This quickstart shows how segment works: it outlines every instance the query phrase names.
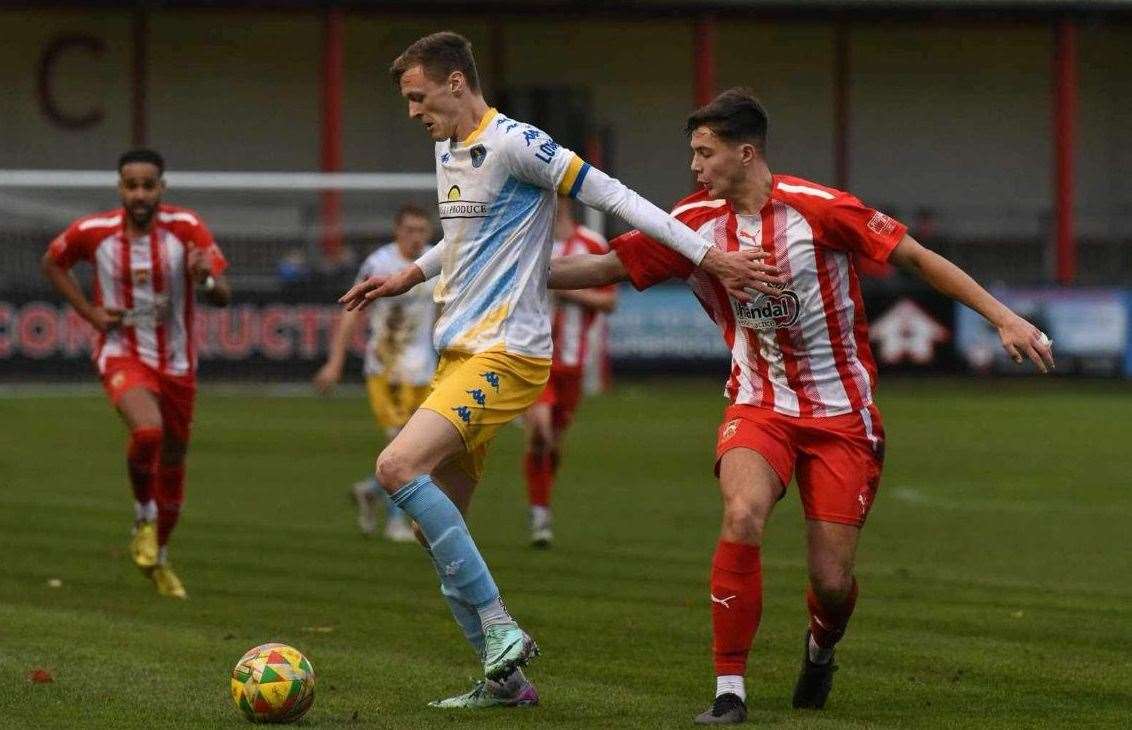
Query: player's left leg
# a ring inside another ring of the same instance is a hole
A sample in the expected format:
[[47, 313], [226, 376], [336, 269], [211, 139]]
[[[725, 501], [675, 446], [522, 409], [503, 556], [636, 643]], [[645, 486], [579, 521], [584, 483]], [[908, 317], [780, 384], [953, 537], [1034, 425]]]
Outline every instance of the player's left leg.
[[809, 623], [805, 636], [802, 666], [793, 696], [793, 707], [822, 709], [832, 688], [835, 647], [844, 635], [856, 605], [858, 586], [854, 573], [855, 558], [861, 530], [876, 495], [883, 463], [883, 431], [875, 407], [861, 413], [825, 418], [821, 427], [807, 428], [805, 455], [798, 464], [798, 484], [806, 518], [809, 583], [806, 594]]

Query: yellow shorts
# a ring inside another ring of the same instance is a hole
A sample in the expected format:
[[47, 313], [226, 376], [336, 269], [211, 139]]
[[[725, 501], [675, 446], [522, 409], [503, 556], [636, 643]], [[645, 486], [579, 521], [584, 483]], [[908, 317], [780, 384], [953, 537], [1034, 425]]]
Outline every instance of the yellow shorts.
[[371, 409], [379, 426], [384, 429], [398, 429], [404, 426], [412, 414], [428, 398], [429, 386], [417, 386], [406, 383], [390, 383], [381, 375], [366, 376], [366, 385]]
[[537, 400], [548, 381], [551, 361], [545, 358], [537, 358], [497, 351], [490, 351], [474, 354], [456, 351], [447, 351], [441, 354], [431, 393], [420, 407], [440, 414], [454, 425], [463, 438], [467, 453], [457, 459], [457, 466], [478, 481], [482, 476], [487, 447], [499, 428], [515, 419]]

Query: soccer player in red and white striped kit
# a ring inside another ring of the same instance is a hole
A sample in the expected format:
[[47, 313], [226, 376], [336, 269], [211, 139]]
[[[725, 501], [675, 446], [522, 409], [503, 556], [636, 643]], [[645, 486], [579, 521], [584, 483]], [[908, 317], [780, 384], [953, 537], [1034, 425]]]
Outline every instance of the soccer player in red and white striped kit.
[[878, 489], [886, 439], [874, 398], [876, 367], [869, 348], [868, 329], [853, 260], [856, 256], [900, 266], [948, 296], [974, 309], [996, 328], [1003, 347], [1017, 363], [1028, 357], [1043, 373], [1053, 367], [1052, 344], [1046, 335], [1003, 305], [958, 267], [914, 241], [903, 224], [865, 205], [850, 194], [798, 178], [770, 173], [766, 159], [767, 117], [761, 105], [747, 89], [731, 89], [690, 115], [686, 127], [692, 150], [691, 168], [701, 189], [678, 203], [671, 214], [726, 251], [761, 249], [782, 275], [779, 293], [737, 302], [709, 275], [635, 230], [613, 240], [611, 255], [570, 257], [552, 262], [551, 288], [581, 288], [628, 280], [641, 290], [668, 279], [684, 280], [721, 331], [733, 359], [724, 392], [729, 401], [718, 434], [715, 463], [723, 500], [722, 529], [711, 566], [711, 599], [717, 694], [712, 706], [695, 718], [697, 724], [735, 724], [746, 720], [744, 673], [762, 612], [761, 543], [764, 525], [792, 478], [796, 478], [806, 520], [809, 584], [804, 597], [809, 614], [802, 667], [793, 695], [794, 707], [821, 709], [831, 689], [835, 646], [844, 634], [859, 594], [853, 568], [859, 535]]
[[[161, 154], [149, 149], [133, 149], [120, 156], [118, 166], [121, 207], [80, 218], [52, 241], [42, 261], [43, 273], [55, 288], [98, 333], [93, 355], [104, 389], [129, 431], [127, 450], [127, 469], [135, 500], [135, 524], [129, 550], [134, 561], [153, 581], [160, 594], [184, 599], [188, 595], [167, 558], [167, 543], [179, 517], [184, 495], [185, 461], [195, 400], [197, 359], [194, 347], [194, 292], [199, 289], [208, 303], [222, 307], [230, 301], [230, 288], [223, 274], [228, 264], [206, 226], [195, 211], [162, 203], [164, 163]], [[88, 299], [69, 269], [82, 260], [91, 264], [94, 272], [93, 299]]]
[[[524, 467], [530, 510], [531, 545], [535, 547], [548, 548], [553, 539], [550, 499], [559, 467], [565, 433], [571, 424], [582, 397], [584, 373], [592, 331], [602, 315], [611, 312], [616, 305], [616, 288], [611, 286], [579, 290], [561, 290], [556, 293], [552, 318], [553, 355], [549, 380], [542, 394], [525, 414], [526, 448]], [[606, 239], [596, 232], [578, 223], [573, 216], [573, 200], [560, 196], [556, 213], [552, 258], [581, 254], [604, 254], [610, 250]]]

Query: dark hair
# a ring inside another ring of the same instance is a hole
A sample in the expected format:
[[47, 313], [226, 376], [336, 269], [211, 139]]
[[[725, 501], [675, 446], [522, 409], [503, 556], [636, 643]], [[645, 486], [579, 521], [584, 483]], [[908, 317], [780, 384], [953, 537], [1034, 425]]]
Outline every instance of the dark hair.
[[766, 111], [750, 89], [739, 87], [734, 87], [723, 92], [706, 105], [699, 108], [689, 116], [685, 128], [685, 133], [691, 135], [698, 127], [706, 126], [720, 138], [730, 143], [749, 143], [755, 145], [760, 152], [765, 154], [767, 137], [768, 121]]
[[133, 163], [147, 163], [155, 165], [158, 169], [159, 175], [163, 175], [165, 167], [165, 161], [161, 154], [154, 150], [146, 148], [133, 148], [121, 154], [118, 160], [117, 170], [120, 174], [124, 166]]
[[431, 221], [429, 214], [421, 207], [412, 203], [405, 203], [397, 211], [394, 218], [394, 225], [400, 225], [406, 217], [416, 217]]
[[420, 65], [426, 75], [435, 81], [442, 82], [454, 71], [460, 71], [464, 76], [468, 86], [472, 91], [479, 91], [479, 80], [471, 44], [465, 37], [451, 31], [442, 31], [418, 39], [393, 61], [389, 69], [395, 84], [399, 85], [402, 75], [412, 67]]

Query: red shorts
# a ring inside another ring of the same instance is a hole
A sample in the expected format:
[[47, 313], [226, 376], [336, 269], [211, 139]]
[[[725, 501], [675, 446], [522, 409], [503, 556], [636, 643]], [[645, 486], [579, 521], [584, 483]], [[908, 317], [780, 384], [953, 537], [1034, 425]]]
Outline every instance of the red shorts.
[[107, 358], [102, 375], [102, 383], [112, 404], [116, 406], [123, 395], [133, 388], [141, 387], [153, 393], [158, 398], [163, 428], [168, 434], [183, 442], [188, 442], [191, 427], [196, 389], [196, 381], [194, 375], [178, 376], [163, 374], [138, 359], [127, 357]]
[[884, 434], [879, 412], [873, 404], [859, 412], [829, 417], [791, 417], [758, 406], [734, 405], [726, 409], [719, 431], [716, 450], [716, 474], [724, 453], [734, 448], [750, 448], [765, 458], [785, 486], [796, 476], [805, 515], [808, 519], [859, 526], [863, 524], [872, 505], [878, 488], [884, 458]]
[[536, 402], [550, 405], [552, 410], [552, 424], [557, 431], [567, 428], [571, 423], [575, 412], [581, 399], [582, 389], [582, 373], [576, 373], [552, 370], [548, 381], [542, 393]]

